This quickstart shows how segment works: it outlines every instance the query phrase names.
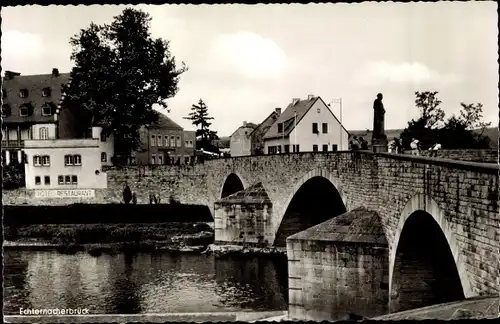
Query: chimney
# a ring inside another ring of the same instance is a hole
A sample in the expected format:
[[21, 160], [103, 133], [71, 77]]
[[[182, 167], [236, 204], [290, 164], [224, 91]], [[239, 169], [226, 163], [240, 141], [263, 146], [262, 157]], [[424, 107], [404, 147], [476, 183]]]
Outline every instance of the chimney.
[[275, 111], [279, 117], [281, 114], [281, 108], [275, 108]]
[[7, 80], [11, 80], [12, 79], [16, 76], [20, 76], [22, 74], [20, 73], [7, 70], [5, 72], [5, 77]]
[[308, 94], [308, 100], [310, 100], [314, 98], [314, 95], [310, 94], [309, 96]]
[[292, 101], [292, 105], [293, 105], [297, 104], [300, 100], [300, 98], [293, 98]]
[[244, 127], [247, 126], [247, 122], [245, 121], [243, 121], [243, 125]]
[[59, 76], [59, 70], [57, 68], [53, 68], [52, 71], [52, 76], [57, 77]]

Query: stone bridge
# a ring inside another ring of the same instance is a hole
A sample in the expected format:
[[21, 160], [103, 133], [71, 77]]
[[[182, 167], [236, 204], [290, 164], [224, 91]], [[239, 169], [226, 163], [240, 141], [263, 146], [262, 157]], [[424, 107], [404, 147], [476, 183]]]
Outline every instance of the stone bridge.
[[[369, 289], [382, 294], [379, 300], [387, 301], [377, 314], [363, 314], [373, 316], [382, 315], [392, 302], [392, 310], [402, 310], [439, 302], [445, 302], [481, 295], [496, 295], [500, 292], [498, 255], [500, 248], [498, 190], [499, 165], [491, 163], [478, 163], [427, 157], [358, 151], [354, 152], [322, 152], [242, 157], [214, 160], [187, 168], [165, 166], [149, 167], [140, 172], [136, 167], [108, 171], [108, 189], [97, 190], [93, 203], [120, 202], [124, 181], [138, 194], [138, 203], [148, 203], [149, 192], [158, 193], [165, 203], [171, 196], [182, 203], [208, 205], [215, 220], [215, 241], [236, 244], [285, 246], [289, 237], [313, 227], [312, 236], [318, 241], [322, 224], [331, 219], [339, 219], [339, 224], [358, 212], [362, 206], [366, 211], [360, 214], [372, 218], [365, 223], [373, 227], [359, 229], [358, 237], [368, 237], [381, 231], [383, 242], [368, 252], [335, 246], [323, 247], [318, 251], [307, 241], [299, 242], [297, 249], [292, 248], [293, 261], [301, 264], [293, 277], [300, 287], [294, 287], [290, 278], [290, 304], [297, 304], [296, 317], [306, 319], [333, 319], [325, 315], [313, 316], [306, 308], [317, 309], [322, 297], [311, 288], [314, 282], [320, 286], [328, 280], [323, 277], [334, 270], [333, 262], [342, 261], [342, 268], [356, 268], [355, 274], [340, 271], [343, 280], [359, 283], [361, 277], [368, 282], [380, 282]], [[59, 203], [35, 201], [34, 193], [27, 192], [6, 194], [3, 198], [4, 204], [36, 204]], [[312, 300], [291, 290], [307, 285], [315, 296]], [[411, 284], [417, 282], [426, 282], [417, 289]], [[345, 225], [330, 224], [334, 231]], [[362, 295], [366, 287], [358, 286], [357, 292]], [[355, 295], [353, 300], [361, 300], [367, 296]], [[379, 275], [374, 272], [373, 267], [382, 269]], [[370, 279], [363, 274], [374, 273]], [[361, 260], [369, 265], [364, 269]]]
[[[498, 191], [498, 165], [383, 153], [359, 152], [338, 152], [334, 153], [306, 153], [233, 158], [206, 162], [206, 180], [210, 203], [214, 202], [215, 238], [217, 242], [284, 246], [287, 237], [361, 206], [377, 214], [387, 243], [387, 261], [380, 264], [389, 271], [384, 280], [393, 298], [393, 311], [428, 305], [432, 301], [446, 302], [481, 295], [499, 294], [498, 255], [500, 248]], [[418, 293], [411, 285], [424, 280], [431, 286], [421, 287]], [[296, 316], [305, 319], [331, 319], [327, 317]], [[412, 302], [411, 298], [420, 298], [419, 302]]]

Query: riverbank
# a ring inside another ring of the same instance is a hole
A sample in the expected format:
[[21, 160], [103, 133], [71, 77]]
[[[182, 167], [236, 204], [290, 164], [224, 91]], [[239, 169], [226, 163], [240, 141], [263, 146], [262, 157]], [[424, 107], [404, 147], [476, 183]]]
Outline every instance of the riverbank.
[[194, 322], [198, 323], [209, 322], [243, 322], [268, 321], [271, 317], [272, 321], [282, 320], [286, 315], [287, 311], [268, 311], [264, 312], [224, 312], [202, 313], [180, 313], [158, 314], [147, 314], [113, 315], [109, 314], [103, 315], [77, 315], [55, 316], [41, 315], [19, 316], [5, 316], [5, 323], [31, 323], [35, 322], [42, 323], [106, 323], [114, 322], [123, 323], [127, 322], [152, 323], [179, 322]]
[[6, 226], [4, 247], [9, 248], [55, 249], [64, 254], [73, 254], [80, 251], [85, 251], [92, 255], [98, 256], [103, 253], [138, 252], [168, 251], [173, 252], [200, 252], [206, 250], [209, 245], [213, 243], [214, 237], [213, 223], [190, 223], [170, 222], [168, 223], [142, 224], [38, 224], [23, 226]]
[[111, 254], [126, 252], [197, 252], [218, 257], [225, 256], [265, 254], [266, 255], [286, 255], [286, 249], [273, 247], [252, 247], [236, 245], [214, 245], [214, 224], [205, 222], [193, 223], [167, 222], [169, 223], [141, 224], [36, 224], [22, 226], [5, 226], [4, 248], [18, 248], [40, 250], [54, 249], [64, 254], [73, 254], [84, 251], [94, 256], [98, 256], [104, 253]]

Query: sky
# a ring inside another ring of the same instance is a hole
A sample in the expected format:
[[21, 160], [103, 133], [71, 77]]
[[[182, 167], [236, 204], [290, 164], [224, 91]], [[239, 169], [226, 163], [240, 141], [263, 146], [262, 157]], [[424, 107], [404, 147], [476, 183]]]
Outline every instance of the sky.
[[[136, 7], [149, 13], [152, 17], [151, 30], [152, 36], [170, 41], [170, 49], [179, 64], [184, 61], [189, 69], [181, 78], [177, 95], [168, 100], [169, 117], [188, 130], [195, 129], [190, 120], [182, 119], [189, 114], [192, 105], [203, 99], [214, 119], [212, 127], [221, 136], [230, 136], [244, 121], [260, 123], [276, 108], [285, 109], [293, 98], [306, 98], [310, 94], [321, 97], [326, 103], [342, 97], [342, 122], [348, 130], [372, 129], [373, 120], [373, 101], [379, 92], [383, 93], [386, 112], [385, 129], [404, 128], [409, 120], [418, 116], [414, 91], [437, 91], [447, 116], [460, 113], [460, 103], [483, 103], [484, 120], [498, 126], [498, 65], [497, 2], [378, 3], [366, 2], [360, 4], [208, 5], [142, 5]], [[25, 6], [2, 8], [2, 69], [20, 72], [24, 75], [50, 73], [53, 67], [61, 72], [68, 72], [72, 69], [70, 38], [93, 22], [99, 24], [109, 23], [128, 6]], [[339, 118], [340, 105], [334, 101], [331, 110]]]

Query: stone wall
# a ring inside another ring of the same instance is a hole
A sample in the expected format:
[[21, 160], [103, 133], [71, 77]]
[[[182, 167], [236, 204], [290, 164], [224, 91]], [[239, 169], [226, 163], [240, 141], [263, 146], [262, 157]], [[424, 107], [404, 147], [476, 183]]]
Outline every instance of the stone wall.
[[[437, 151], [437, 157], [440, 158], [458, 160], [466, 161], [479, 162], [498, 163], [498, 151], [491, 149], [480, 149], [476, 150], [470, 149], [464, 150], [460, 150], [441, 150]], [[430, 156], [432, 151], [425, 150], [421, 152], [421, 156]]]
[[219, 244], [234, 244], [256, 246], [268, 246], [274, 238], [271, 225], [272, 215], [272, 204], [263, 187], [259, 183], [246, 189], [230, 195], [215, 203], [214, 211], [215, 233], [215, 242]]
[[353, 315], [360, 317], [372, 317], [386, 314], [388, 309], [388, 247], [378, 215], [363, 208], [359, 208], [353, 211], [345, 213], [330, 220], [287, 238], [287, 254], [289, 262], [289, 317], [293, 319], [317, 321], [331, 321], [355, 319]]
[[2, 201], [4, 205], [66, 205], [74, 203], [89, 203], [96, 204], [123, 203], [123, 190], [126, 182], [129, 186], [132, 192], [136, 193], [138, 204], [149, 204], [149, 195], [153, 194], [160, 198], [160, 203], [168, 203], [171, 198], [178, 202], [185, 204], [193, 204], [208, 205], [213, 212], [213, 206], [207, 199], [207, 188], [206, 175], [203, 165], [195, 166], [163, 166], [130, 167], [120, 168], [114, 167], [105, 169], [108, 180], [107, 189], [95, 189], [95, 198], [82, 198], [62, 199], [58, 198], [46, 199], [38, 199], [34, 197], [34, 190], [21, 189], [15, 190], [5, 190], [2, 194]]

